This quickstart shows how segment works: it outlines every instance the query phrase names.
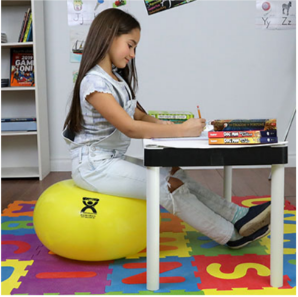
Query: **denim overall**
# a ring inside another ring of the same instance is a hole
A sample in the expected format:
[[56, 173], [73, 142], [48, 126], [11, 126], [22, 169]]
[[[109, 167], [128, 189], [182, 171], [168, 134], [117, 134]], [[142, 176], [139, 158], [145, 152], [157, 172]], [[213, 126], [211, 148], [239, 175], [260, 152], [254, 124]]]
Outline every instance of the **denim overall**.
[[[63, 137], [69, 146], [72, 162], [72, 177], [75, 183], [81, 188], [106, 194], [133, 198], [146, 199], [146, 171], [141, 160], [125, 156], [125, 154], [132, 140], [116, 128], [109, 136], [101, 140], [84, 144], [79, 144], [74, 142], [74, 135], [71, 135], [70, 130], [63, 130]], [[126, 87], [130, 99], [126, 103], [124, 98], [120, 98], [120, 103], [131, 118], [134, 117], [136, 105], [137, 101], [132, 99], [130, 89]], [[161, 170], [162, 174], [161, 179], [161, 188], [168, 194], [167, 181], [169, 175], [170, 168], [165, 168]], [[108, 81], [117, 89], [116, 81], [110, 80]], [[88, 73], [98, 75], [97, 70], [92, 70]]]
[[[126, 156], [125, 154], [132, 140], [117, 129], [116, 129], [108, 136], [102, 140], [83, 145], [75, 143], [73, 135], [72, 136], [67, 129], [63, 131], [63, 137], [69, 145], [72, 162], [72, 177], [76, 185], [87, 190], [110, 195], [141, 199], [146, 199], [146, 169], [141, 160]], [[170, 177], [170, 168], [160, 168], [160, 204], [170, 212], [178, 216], [184, 221], [207, 236], [220, 244], [224, 244], [230, 240], [235, 226], [231, 222], [234, 216], [236, 210], [236, 206], [210, 191], [188, 177], [184, 171], [180, 169], [172, 176], [184, 182], [182, 186], [170, 194], [168, 180]], [[136, 106], [136, 100], [129, 100], [124, 103], [123, 109], [133, 118]]]

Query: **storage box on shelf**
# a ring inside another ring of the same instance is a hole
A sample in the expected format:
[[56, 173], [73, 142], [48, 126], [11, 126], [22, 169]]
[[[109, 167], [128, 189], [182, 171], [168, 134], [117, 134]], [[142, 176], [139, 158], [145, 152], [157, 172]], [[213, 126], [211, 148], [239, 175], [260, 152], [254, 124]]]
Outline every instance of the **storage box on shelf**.
[[[1, 87], [2, 103], [2, 118], [15, 118], [36, 117], [37, 131], [1, 131], [2, 143], [2, 178], [38, 177], [41, 181], [50, 171], [49, 150], [49, 140], [47, 106], [47, 92], [45, 68], [44, 20], [44, 8], [42, 0], [23, 1], [5, 0], [0, 2], [2, 10], [1, 15], [2, 30], [7, 36], [7, 43], [1, 43], [2, 52], [1, 57], [1, 78], [4, 79], [10, 78], [11, 68], [11, 49], [28, 47], [33, 49], [34, 61], [34, 72], [35, 86], [19, 87], [11, 87], [10, 84], [6, 87]], [[29, 42], [18, 42], [22, 25], [24, 18], [24, 13], [31, 7], [33, 41]]]

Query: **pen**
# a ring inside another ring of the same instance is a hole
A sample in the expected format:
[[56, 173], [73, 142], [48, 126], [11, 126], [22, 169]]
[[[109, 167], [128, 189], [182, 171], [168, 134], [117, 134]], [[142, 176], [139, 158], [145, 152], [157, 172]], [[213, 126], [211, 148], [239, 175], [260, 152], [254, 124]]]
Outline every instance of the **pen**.
[[201, 118], [201, 115], [199, 106], [197, 106], [197, 109], [199, 118]]

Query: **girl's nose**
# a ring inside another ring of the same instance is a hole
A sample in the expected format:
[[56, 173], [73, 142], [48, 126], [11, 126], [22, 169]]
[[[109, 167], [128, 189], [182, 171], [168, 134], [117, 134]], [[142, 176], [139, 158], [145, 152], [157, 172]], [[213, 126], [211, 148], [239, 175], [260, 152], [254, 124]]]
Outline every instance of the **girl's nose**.
[[132, 48], [130, 51], [130, 55], [133, 59], [135, 56], [135, 49]]

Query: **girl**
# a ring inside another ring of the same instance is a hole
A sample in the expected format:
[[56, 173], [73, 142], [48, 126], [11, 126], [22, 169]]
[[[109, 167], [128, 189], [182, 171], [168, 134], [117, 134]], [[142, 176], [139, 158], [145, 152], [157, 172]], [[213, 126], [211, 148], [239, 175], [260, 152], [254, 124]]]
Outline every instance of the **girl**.
[[[85, 44], [79, 71], [73, 93], [72, 103], [64, 125], [64, 137], [70, 147], [72, 162], [72, 176], [74, 181], [79, 187], [89, 190], [117, 196], [146, 199], [146, 170], [140, 161], [124, 156], [132, 138], [199, 136], [205, 127], [206, 119], [191, 119], [181, 124], [174, 124], [158, 120], [148, 115], [136, 100], [135, 95], [137, 84], [137, 75], [135, 67], [135, 58], [136, 48], [140, 40], [140, 25], [135, 18], [119, 9], [109, 9], [102, 12], [96, 17], [91, 25]], [[249, 208], [243, 208], [229, 202], [206, 189], [188, 177], [184, 171], [179, 168], [161, 168], [160, 201], [161, 205], [184, 221], [220, 244], [226, 244], [232, 248], [239, 248], [269, 233], [270, 202]]]

